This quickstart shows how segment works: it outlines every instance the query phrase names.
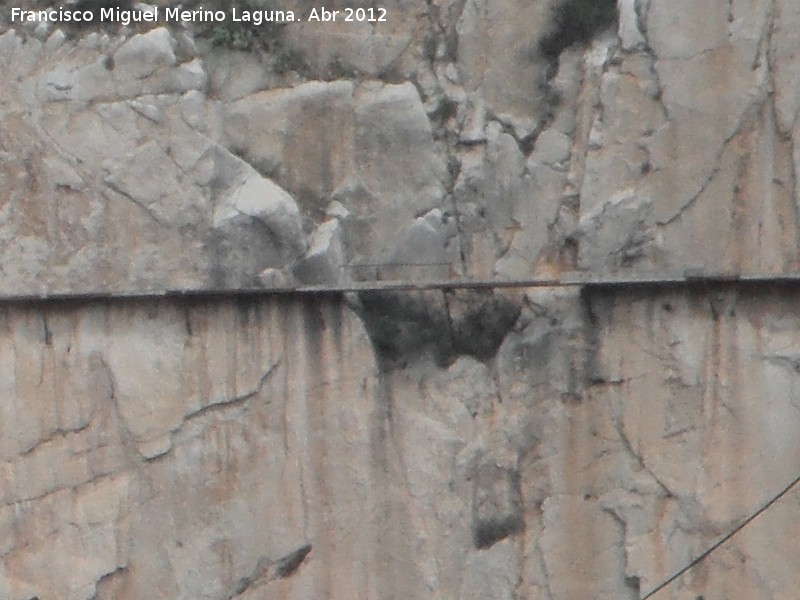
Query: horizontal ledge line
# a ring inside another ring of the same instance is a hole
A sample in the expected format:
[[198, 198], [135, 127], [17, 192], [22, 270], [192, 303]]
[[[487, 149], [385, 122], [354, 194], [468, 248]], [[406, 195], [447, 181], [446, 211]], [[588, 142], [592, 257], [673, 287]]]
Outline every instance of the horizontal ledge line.
[[740, 284], [753, 285], [800, 284], [800, 273], [784, 274], [753, 274], [743, 275], [688, 272], [680, 275], [596, 276], [582, 272], [570, 272], [555, 278], [519, 279], [511, 280], [487, 279], [451, 279], [414, 282], [406, 281], [380, 281], [358, 282], [335, 285], [315, 285], [267, 288], [188, 289], [182, 290], [108, 291], [68, 292], [63, 291], [0, 295], [0, 303], [14, 303], [76, 300], [74, 301], [174, 298], [215, 298], [280, 295], [317, 295], [362, 292], [396, 292], [531, 288], [619, 288], [658, 287], [668, 285], [697, 288], [709, 285], [731, 285]]
[[450, 262], [413, 262], [411, 263], [359, 263], [340, 265], [338, 267], [343, 269], [362, 268], [383, 268], [388, 269], [406, 267], [430, 267], [453, 266], [455, 265]]

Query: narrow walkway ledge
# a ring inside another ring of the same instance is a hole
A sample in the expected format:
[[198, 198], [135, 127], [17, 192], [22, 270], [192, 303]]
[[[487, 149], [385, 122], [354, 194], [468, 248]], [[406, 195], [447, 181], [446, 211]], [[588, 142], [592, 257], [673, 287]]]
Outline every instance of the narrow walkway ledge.
[[0, 295], [0, 303], [9, 304], [37, 302], [123, 300], [166, 298], [192, 298], [203, 299], [284, 295], [333, 295], [345, 293], [372, 292], [396, 292], [466, 290], [495, 290], [519, 288], [633, 288], [670, 286], [700, 288], [706, 286], [714, 287], [736, 285], [751, 287], [800, 285], [800, 273], [771, 273], [749, 274], [716, 273], [689, 270], [682, 272], [635, 274], [597, 274], [585, 272], [566, 272], [558, 277], [522, 279], [453, 279], [418, 281], [393, 280], [353, 282], [337, 285], [282, 287], [197, 289], [105, 290], [81, 292], [70, 292], [43, 290], [37, 293]]

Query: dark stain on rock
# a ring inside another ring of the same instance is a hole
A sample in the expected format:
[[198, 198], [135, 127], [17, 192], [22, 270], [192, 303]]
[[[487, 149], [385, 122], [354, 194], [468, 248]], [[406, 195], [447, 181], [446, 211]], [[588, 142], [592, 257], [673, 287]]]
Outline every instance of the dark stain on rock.
[[557, 59], [561, 52], [570, 47], [587, 45], [595, 36], [615, 26], [618, 19], [617, 4], [616, 0], [560, 0], [553, 5], [551, 13], [551, 22], [549, 31], [539, 40], [538, 49], [542, 56], [551, 60]]
[[272, 224], [248, 215], [238, 215], [217, 226], [208, 236], [206, 244], [212, 258], [210, 277], [210, 287], [218, 289], [257, 288], [263, 287], [258, 275], [268, 268], [281, 269], [300, 257], [301, 253], [300, 247], [289, 242], [284, 234]]
[[262, 305], [263, 307], [263, 299], [256, 296], [244, 295], [239, 295], [235, 300], [239, 322], [242, 328], [248, 328], [251, 326], [257, 312]]
[[312, 549], [312, 544], [306, 544], [278, 561], [275, 571], [276, 575], [281, 578], [285, 578], [290, 576], [298, 570]]
[[524, 531], [524, 518], [522, 506], [521, 484], [519, 472], [488, 462], [477, 468], [474, 475], [473, 508], [473, 542], [476, 548], [485, 549], [508, 537]]
[[636, 598], [641, 598], [641, 579], [637, 576], [630, 576], [625, 579], [626, 586], [631, 589], [634, 593]]
[[304, 296], [302, 300], [304, 319], [304, 328], [307, 335], [314, 339], [320, 339], [326, 327], [326, 322], [321, 303], [325, 301], [315, 296]]
[[431, 356], [440, 367], [450, 366], [459, 356], [469, 355], [485, 362], [493, 357], [520, 314], [520, 304], [509, 296], [492, 292], [472, 292], [405, 291], [401, 292], [362, 292], [355, 310], [364, 322], [382, 369], [386, 371], [402, 368], [427, 356]]
[[337, 352], [337, 356], [341, 356], [344, 351], [343, 326], [345, 303], [341, 298], [337, 298], [329, 303], [328, 318], [332, 334], [334, 346]]
[[326, 370], [325, 365], [326, 355], [324, 351], [326, 322], [321, 303], [325, 301], [315, 296], [303, 296], [301, 302], [301, 319], [305, 342], [307, 366], [315, 371], [308, 375], [314, 383], [311, 385], [319, 385], [324, 383]]

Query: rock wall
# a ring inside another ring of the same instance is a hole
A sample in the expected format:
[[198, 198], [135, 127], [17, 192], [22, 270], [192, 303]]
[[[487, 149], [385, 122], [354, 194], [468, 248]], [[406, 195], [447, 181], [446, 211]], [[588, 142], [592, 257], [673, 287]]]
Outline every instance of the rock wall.
[[[599, 28], [581, 45], [556, 45], [571, 40], [549, 2], [467, 0], [460, 2], [389, 2], [387, 23], [299, 22], [268, 30], [277, 40], [266, 50], [243, 52], [212, 46], [200, 30], [173, 25], [146, 29], [65, 30], [43, 25], [8, 29], [0, 40], [0, 58], [10, 67], [2, 95], [3, 166], [2, 285], [8, 294], [291, 286], [352, 280], [473, 278], [522, 279], [574, 271], [644, 273], [698, 269], [714, 272], [778, 272], [797, 269], [796, 158], [793, 151], [797, 106], [794, 32], [800, 15], [789, 2], [618, 2], [617, 31]], [[286, 1], [302, 19], [313, 4]]]
[[[772, 500], [798, 476], [798, 287], [794, 284], [686, 281], [682, 284], [392, 292], [271, 294], [279, 288], [379, 281], [516, 280], [566, 275], [659, 277], [669, 273], [783, 274], [797, 270], [796, 35], [800, 12], [789, 2], [618, 0], [612, 22], [565, 27], [573, 2], [502, 0], [387, 1], [388, 23], [301, 22], [279, 27], [244, 51], [210, 45], [213, 32], [189, 26], [61, 28], [49, 25], [7, 26], [0, 37], [6, 83], [0, 87], [0, 386], [0, 596], [11, 600], [400, 598], [554, 600], [644, 598]], [[794, 496], [789, 494], [652, 599], [793, 599], [798, 554]], [[306, 15], [313, 3], [287, 0], [284, 6]]]
[[[518, 318], [490, 358], [456, 352], [438, 367], [431, 347], [417, 348], [404, 364], [383, 362], [357, 315], [342, 297], [231, 298], [196, 302], [169, 300], [46, 303], [6, 306], [2, 313], [2, 498], [0, 506], [0, 593], [10, 600], [59, 598], [89, 600], [161, 597], [188, 599], [325, 598], [642, 598], [754, 513], [796, 478], [798, 407], [796, 288], [641, 289], [590, 288], [582, 294], [531, 290], [523, 294]], [[797, 559], [794, 495], [777, 504], [656, 598], [787, 598], [793, 594]]]
[[3, 543], [0, 567], [0, 595], [11, 600], [46, 599], [163, 598], [374, 597], [380, 554], [374, 552], [378, 526], [362, 515], [381, 515], [384, 473], [376, 461], [376, 370], [360, 323], [338, 303], [321, 301], [274, 302], [243, 299], [189, 306], [174, 302], [9, 307], [3, 311], [3, 485], [0, 521]]

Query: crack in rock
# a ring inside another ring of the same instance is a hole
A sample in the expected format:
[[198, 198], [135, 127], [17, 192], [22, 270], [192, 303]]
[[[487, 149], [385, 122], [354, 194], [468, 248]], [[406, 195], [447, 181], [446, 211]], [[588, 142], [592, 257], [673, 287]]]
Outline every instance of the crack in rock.
[[230, 595], [226, 596], [225, 600], [232, 600], [252, 590], [255, 586], [264, 584], [274, 580], [288, 578], [297, 572], [313, 549], [312, 543], [306, 543], [284, 556], [275, 560], [265, 559], [260, 560], [253, 573], [240, 579], [235, 589]]

